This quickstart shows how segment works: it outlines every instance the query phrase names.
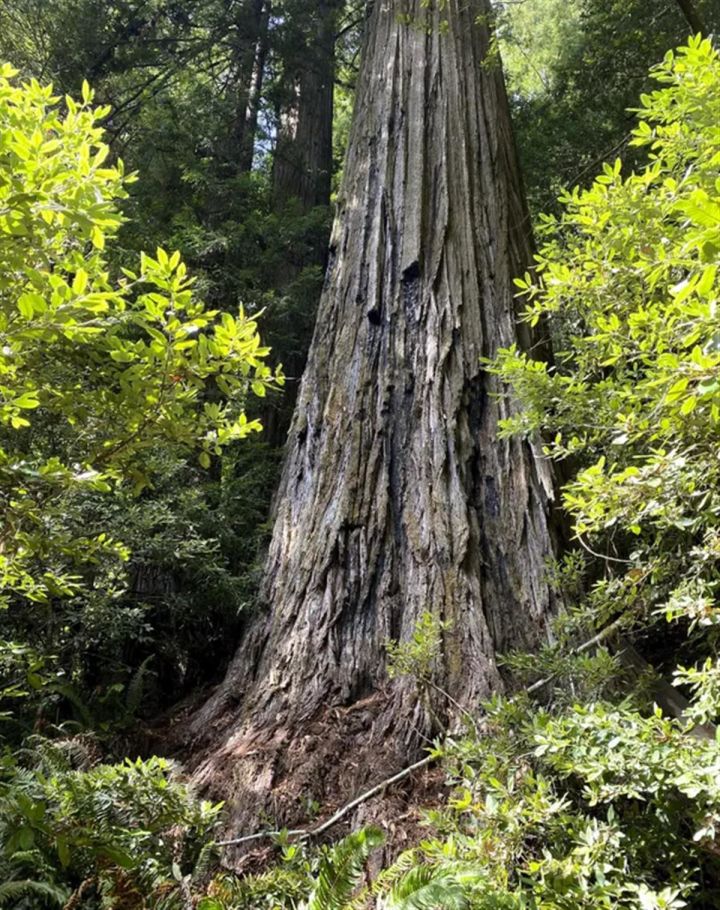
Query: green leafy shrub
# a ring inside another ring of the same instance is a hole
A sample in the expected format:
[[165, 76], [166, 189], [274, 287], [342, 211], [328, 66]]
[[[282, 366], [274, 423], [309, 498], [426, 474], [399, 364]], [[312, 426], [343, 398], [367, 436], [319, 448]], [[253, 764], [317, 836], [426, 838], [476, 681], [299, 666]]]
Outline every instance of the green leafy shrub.
[[[717, 904], [720, 882], [717, 841], [720, 741], [707, 726], [720, 715], [717, 680], [718, 497], [717, 446], [719, 415], [717, 308], [720, 291], [720, 129], [720, 58], [710, 42], [698, 38], [668, 56], [652, 75], [662, 86], [644, 97], [632, 144], [649, 151], [649, 164], [625, 177], [620, 162], [606, 167], [589, 190], [565, 193], [563, 215], [545, 220], [545, 244], [537, 258], [537, 272], [516, 283], [528, 301], [527, 320], [552, 319], [563, 344], [554, 365], [536, 361], [514, 348], [501, 352], [492, 368], [511, 386], [523, 408], [504, 424], [505, 433], [543, 434], [546, 454], [557, 461], [569, 459], [574, 471], [564, 490], [564, 502], [584, 554], [584, 573], [604, 576], [558, 621], [559, 641], [533, 661], [514, 655], [509, 664], [532, 678], [532, 671], [548, 674], [551, 684], [541, 687], [548, 709], [532, 709], [524, 698], [494, 709], [487, 745], [456, 747], [457, 776], [466, 794], [442, 822], [467, 832], [478, 829], [511, 889], [539, 907], [711, 907]], [[588, 661], [575, 647], [600, 628], [611, 643], [619, 630], [655, 657], [654, 674], [672, 673], [689, 697], [688, 707], [669, 720], [651, 702], [660, 690], [652, 678], [633, 680], [602, 647], [592, 661], [593, 682], [588, 684]], [[476, 833], [463, 849], [477, 849]]]
[[6, 895], [18, 909], [63, 905], [75, 895], [73, 906], [147, 906], [146, 899], [154, 906], [183, 906], [184, 893], [208, 870], [213, 853], [212, 836], [220, 807], [197, 801], [184, 786], [170, 778], [171, 765], [159, 758], [116, 765], [92, 764], [96, 752], [89, 741], [70, 740], [53, 743], [35, 738], [16, 760], [7, 755], [0, 766], [0, 872], [6, 891], [0, 890], [0, 907]]
[[[705, 703], [704, 718], [720, 713], [720, 702], [715, 701], [716, 634], [720, 513], [717, 449], [720, 403], [717, 309], [720, 290], [720, 188], [717, 177], [720, 148], [719, 57], [710, 42], [697, 40], [667, 57], [654, 76], [665, 86], [645, 97], [633, 142], [650, 150], [651, 162], [640, 172], [623, 177], [619, 163], [606, 169], [589, 190], [567, 194], [565, 215], [547, 221], [551, 237], [538, 258], [538, 281], [528, 276], [518, 284], [529, 300], [528, 317], [533, 323], [543, 316], [560, 318], [567, 345], [555, 367], [531, 359], [514, 349], [502, 352], [495, 368], [524, 403], [524, 410], [505, 424], [506, 432], [542, 432], [548, 440], [545, 451], [556, 461], [572, 456], [581, 467], [565, 488], [564, 503], [573, 520], [577, 540], [592, 553], [607, 553], [606, 581], [599, 589], [612, 604], [606, 608], [632, 622], [657, 623], [665, 616], [691, 638], [682, 647], [686, 655], [703, 654], [703, 662], [694, 668], [693, 685]], [[703, 694], [702, 673], [711, 687]]]
[[[110, 165], [99, 122], [108, 110], [92, 108], [92, 92], [85, 84], [81, 103], [57, 97], [34, 81], [19, 86], [9, 65], [0, 68], [0, 564], [3, 639], [0, 645], [0, 695], [5, 748], [0, 764], [0, 905], [18, 907], [187, 907], [215, 857], [211, 838], [220, 808], [196, 800], [162, 758], [105, 765], [98, 743], [68, 734], [71, 715], [84, 726], [112, 731], [137, 712], [149, 672], [149, 654], [126, 654], [158, 630], [146, 624], [144, 603], [122, 601], [133, 583], [130, 553], [124, 539], [129, 524], [138, 540], [154, 515], [133, 510], [169, 469], [192, 476], [213, 466], [214, 458], [261, 428], [246, 412], [247, 401], [281, 385], [283, 373], [271, 370], [254, 321], [241, 308], [234, 314], [209, 310], [197, 297], [178, 253], [141, 254], [138, 268], [116, 275], [105, 253], [123, 220], [116, 206], [126, 195], [122, 163]], [[175, 525], [176, 562], [205, 561], [210, 572], [218, 544], [206, 533], [180, 533], [176, 524], [193, 511], [189, 503], [166, 507], [165, 514]], [[132, 673], [113, 683], [111, 654]], [[30, 725], [47, 736], [27, 735]]]
[[[141, 254], [138, 268], [115, 277], [104, 253], [123, 220], [116, 206], [127, 194], [121, 161], [111, 166], [99, 123], [109, 109], [92, 107], [92, 91], [84, 85], [82, 104], [66, 98], [62, 107], [50, 88], [33, 81], [19, 86], [9, 65], [0, 69], [0, 513], [0, 574], [3, 584], [0, 601], [7, 614], [6, 638], [42, 640], [50, 677], [73, 681], [83, 654], [94, 652], [89, 635], [76, 634], [82, 621], [97, 635], [111, 614], [109, 648], [95, 655], [96, 667], [119, 641], [130, 640], [142, 624], [142, 608], [117, 609], [125, 584], [123, 565], [130, 555], [122, 541], [122, 522], [102, 524], [113, 495], [125, 504], [161, 477], [168, 465], [198, 462], [203, 469], [229, 446], [261, 428], [258, 421], [245, 416], [246, 401], [282, 383], [282, 374], [271, 370], [254, 321], [241, 309], [235, 314], [210, 310], [192, 293], [192, 283], [178, 253]], [[32, 689], [41, 681], [36, 667]]]

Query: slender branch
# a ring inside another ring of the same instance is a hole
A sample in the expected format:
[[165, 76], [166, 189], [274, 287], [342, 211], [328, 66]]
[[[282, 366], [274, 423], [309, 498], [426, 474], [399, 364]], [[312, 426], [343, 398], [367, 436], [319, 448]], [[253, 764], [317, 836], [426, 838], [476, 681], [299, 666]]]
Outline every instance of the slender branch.
[[625, 565], [633, 565], [633, 561], [619, 558], [606, 554], [602, 554], [595, 551], [583, 540], [582, 535], [578, 533], [575, 538], [586, 551], [591, 555], [597, 558], [607, 561]]
[[391, 785], [401, 781], [416, 771], [431, 764], [439, 758], [439, 754], [431, 754], [406, 768], [367, 791], [349, 803], [337, 812], [327, 821], [310, 832], [311, 837], [318, 836], [333, 826], [351, 811]]
[[[424, 758], [386, 779], [360, 795], [345, 805], [326, 821], [314, 828], [288, 830], [290, 831], [268, 830], [245, 836], [217, 842], [216, 846], [220, 847], [237, 846], [257, 840], [280, 836], [295, 837], [305, 840], [317, 837], [331, 828], [356, 808], [383, 791], [388, 787], [405, 779], [416, 771], [428, 766], [440, 758], [440, 753], [431, 753]], [[625, 617], [621, 616], [591, 638], [572, 650], [571, 654], [578, 655], [601, 643], [622, 627]], [[532, 694], [551, 682], [558, 674], [554, 674], [534, 683], [525, 689], [526, 694]], [[704, 738], [710, 735], [704, 727], [699, 733], [696, 728], [693, 733]], [[623, 653], [631, 647], [627, 642], [623, 642]], [[673, 711], [676, 716], [682, 716]]]
[[283, 835], [287, 837], [300, 837], [305, 838], [309, 836], [309, 831], [305, 829], [297, 829], [293, 830], [265, 830], [254, 834], [228, 840], [216, 842], [216, 846], [220, 847], [235, 846], [251, 842], [257, 840], [277, 837]]
[[633, 131], [629, 131], [611, 148], [598, 157], [594, 159], [575, 176], [571, 180], [566, 182], [566, 186], [573, 187], [590, 171], [594, 170], [611, 156], [617, 152], [631, 140]]
[[335, 35], [335, 39], [336, 41], [340, 40], [343, 36], [354, 28], [360, 25], [364, 20], [365, 17], [364, 14], [356, 18], [351, 19], [349, 23], [340, 28]]
[[[622, 616], [603, 629], [592, 638], [571, 651], [572, 656], [581, 654], [604, 641], [622, 626], [625, 618], [626, 617]], [[555, 679], [558, 673], [555, 673], [532, 684], [525, 690], [527, 694], [532, 694], [551, 682]]]
[[[257, 840], [275, 837], [283, 834], [287, 837], [297, 837], [304, 840], [319, 836], [340, 821], [353, 810], [390, 786], [401, 781], [416, 771], [431, 764], [439, 758], [439, 754], [433, 753], [384, 780], [345, 805], [326, 821], [315, 828], [285, 831], [277, 830], [267, 830], [238, 838], [217, 842], [218, 847], [236, 846]], [[577, 648], [573, 653], [579, 654], [591, 648], [611, 635], [621, 625], [622, 617], [602, 630], [594, 637]], [[530, 695], [554, 679], [554, 675], [533, 684], [525, 690]]]

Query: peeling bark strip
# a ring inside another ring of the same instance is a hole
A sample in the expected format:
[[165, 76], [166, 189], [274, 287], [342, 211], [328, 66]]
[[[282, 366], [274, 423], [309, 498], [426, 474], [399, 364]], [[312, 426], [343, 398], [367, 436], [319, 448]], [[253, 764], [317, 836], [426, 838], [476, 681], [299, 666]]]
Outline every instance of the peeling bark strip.
[[[551, 484], [544, 465], [524, 443], [498, 439], [497, 424], [506, 406], [493, 398], [494, 380], [481, 369], [480, 360], [516, 339], [512, 277], [526, 269], [530, 244], [501, 70], [489, 60], [486, 0], [448, 0], [442, 13], [422, 8], [421, 0], [378, 2], [370, 12], [344, 186], [331, 244], [330, 265], [289, 443], [263, 591], [270, 611], [242, 645], [223, 686], [195, 721], [197, 733], [234, 716], [223, 748], [214, 751], [198, 776], [202, 779], [258, 743], [248, 729], [280, 729], [287, 743], [324, 704], [351, 704], [386, 685], [384, 644], [388, 637], [406, 638], [426, 610], [452, 622], [436, 667], [436, 682], [465, 706], [501, 687], [495, 653], [534, 642], [543, 634], [552, 596], [544, 579], [550, 541]], [[414, 725], [428, 732], [428, 720], [408, 686], [394, 685], [383, 710], [356, 736], [358, 750], [394, 737], [398, 755], [409, 748], [398, 738]]]

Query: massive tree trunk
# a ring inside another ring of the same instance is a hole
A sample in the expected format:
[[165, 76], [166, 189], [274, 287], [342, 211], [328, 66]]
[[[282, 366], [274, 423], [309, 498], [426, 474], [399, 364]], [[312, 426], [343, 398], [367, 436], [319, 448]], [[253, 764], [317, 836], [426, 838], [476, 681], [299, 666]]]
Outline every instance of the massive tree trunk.
[[[507, 408], [480, 360], [517, 339], [512, 277], [525, 269], [530, 256], [528, 218], [521, 191], [501, 70], [490, 51], [486, 0], [448, 0], [442, 12], [425, 9], [422, 0], [378, 0], [370, 11], [344, 183], [331, 243], [328, 274], [290, 437], [265, 577], [266, 614], [250, 629], [222, 686], [193, 722], [194, 733], [212, 742], [196, 772], [201, 782], [233, 782], [223, 789], [238, 821], [262, 806], [289, 821], [289, 796], [305, 787], [315, 799], [333, 791], [336, 800], [409, 756], [447, 707], [441, 696], [431, 712], [412, 684], [386, 680], [386, 639], [406, 639], [426, 610], [450, 624], [436, 661], [434, 684], [468, 708], [502, 687], [496, 654], [543, 638], [553, 599], [545, 577], [551, 550], [552, 487], [546, 467], [527, 443], [499, 439], [497, 425]], [[262, 802], [272, 786], [274, 802]]]

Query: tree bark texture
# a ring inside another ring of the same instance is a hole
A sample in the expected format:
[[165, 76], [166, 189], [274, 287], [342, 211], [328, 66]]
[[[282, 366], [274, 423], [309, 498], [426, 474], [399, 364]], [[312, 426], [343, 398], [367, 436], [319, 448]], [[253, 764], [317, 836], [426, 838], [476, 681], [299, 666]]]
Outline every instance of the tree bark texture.
[[[500, 439], [496, 425], [508, 407], [480, 360], [517, 339], [512, 278], [526, 269], [532, 251], [501, 70], [490, 50], [486, 0], [449, 0], [442, 11], [424, 9], [421, 0], [377, 0], [369, 14], [352, 134], [317, 325], [291, 429], [265, 577], [266, 615], [251, 628], [218, 692], [193, 720], [194, 733], [216, 738], [196, 772], [202, 782], [234, 774], [230, 805], [246, 804], [286, 775], [293, 759], [269, 762], [258, 731], [268, 730], [302, 763], [321, 737], [322, 760], [309, 784], [317, 789], [331, 762], [359, 769], [353, 783], [374, 774], [361, 755], [384, 750], [389, 764], [407, 759], [414, 736], [433, 731], [426, 703], [408, 682], [387, 683], [385, 645], [388, 638], [407, 639], [426, 610], [449, 624], [434, 670], [434, 684], [466, 707], [503, 688], [496, 655], [544, 638], [553, 598], [546, 579], [546, 562], [552, 554], [552, 483], [547, 466], [526, 442]], [[324, 746], [342, 723], [353, 729], [332, 757]], [[356, 705], [367, 705], [366, 718], [352, 727], [348, 706]], [[241, 768], [253, 753], [264, 757], [252, 773]], [[441, 697], [432, 716], [449, 707]]]

